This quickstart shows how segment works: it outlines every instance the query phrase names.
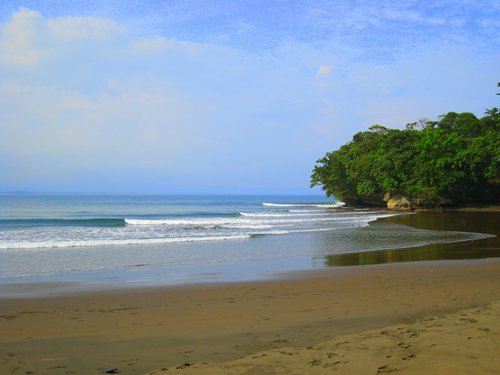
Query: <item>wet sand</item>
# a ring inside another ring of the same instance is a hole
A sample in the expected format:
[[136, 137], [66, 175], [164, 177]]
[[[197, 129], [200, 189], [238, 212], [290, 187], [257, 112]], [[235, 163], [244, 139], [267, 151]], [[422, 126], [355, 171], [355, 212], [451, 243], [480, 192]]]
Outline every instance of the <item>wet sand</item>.
[[[342, 373], [384, 373], [398, 370], [403, 373], [460, 373], [494, 373], [498, 368], [499, 339], [500, 259], [415, 262], [325, 269], [292, 274], [287, 278], [273, 281], [160, 288], [130, 289], [73, 293], [41, 298], [0, 299], [0, 374], [99, 374], [102, 370], [117, 368], [122, 374], [143, 374], [157, 369], [161, 373], [244, 373], [255, 374], [328, 373], [336, 369]], [[473, 242], [477, 248], [499, 246], [490, 239]], [[37, 284], [36, 288], [53, 288], [54, 285]], [[23, 288], [17, 284], [8, 288]]]
[[448, 313], [500, 301], [500, 260], [434, 263], [429, 262], [333, 269], [304, 274], [298, 279], [253, 283], [114, 291], [37, 299], [0, 300], [0, 373], [98, 374], [100, 369], [117, 368], [127, 374], [140, 374], [155, 369], [177, 366], [184, 362], [195, 363], [228, 361], [278, 347], [308, 347], [344, 335]]
[[236, 360], [219, 364], [211, 363], [192, 364], [187, 362], [171, 368], [151, 371], [149, 375], [172, 374], [310, 374], [358, 374], [363, 375], [391, 373], [400, 374], [497, 374], [500, 369], [500, 330], [498, 325], [500, 317], [500, 302], [495, 302], [490, 304], [452, 314], [425, 317], [412, 324], [400, 324], [343, 336], [308, 347], [286, 347], [264, 351]]

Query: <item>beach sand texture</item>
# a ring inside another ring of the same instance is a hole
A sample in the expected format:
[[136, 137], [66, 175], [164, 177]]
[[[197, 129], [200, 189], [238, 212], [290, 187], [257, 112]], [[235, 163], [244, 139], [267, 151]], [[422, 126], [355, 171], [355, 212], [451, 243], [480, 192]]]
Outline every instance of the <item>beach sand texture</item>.
[[[60, 285], [46, 283], [1, 285], [0, 293], [0, 374], [99, 374], [108, 368], [129, 375], [189, 373], [202, 374], [381, 374], [385, 373], [422, 374], [500, 374], [500, 258], [491, 259], [432, 261], [331, 268], [295, 273], [277, 280], [257, 282], [210, 284], [183, 286], [76, 291], [71, 284]], [[498, 232], [497, 213], [461, 215], [453, 212], [448, 215], [435, 214], [409, 215], [393, 219], [412, 226], [451, 230]], [[482, 252], [493, 257], [499, 249], [497, 237], [463, 244], [449, 244], [445, 251]], [[35, 298], [6, 298], [23, 291], [46, 296]], [[419, 252], [432, 252], [435, 247], [421, 247]]]
[[[389, 371], [394, 368], [422, 369], [443, 368], [443, 372], [428, 373], [453, 373], [459, 362], [454, 357], [463, 355], [462, 360], [475, 367], [474, 374], [491, 372], [497, 366], [498, 342], [498, 303], [482, 308], [493, 301], [500, 301], [500, 260], [483, 260], [460, 262], [426, 262], [320, 270], [297, 275], [290, 280], [167, 288], [138, 289], [79, 293], [45, 298], [0, 300], [0, 374], [97, 374], [104, 369], [117, 368], [124, 374], [143, 374], [154, 369], [169, 368], [169, 374], [185, 362], [201, 366], [197, 373], [223, 370], [238, 373], [289, 373], [291, 367], [296, 367], [297, 373], [310, 373], [331, 370], [341, 366], [349, 372], [355, 366], [360, 366], [370, 373]], [[466, 316], [454, 315], [449, 318], [419, 321], [417, 330], [410, 325], [418, 319], [452, 313], [469, 308], [479, 308], [479, 317], [472, 309]], [[272, 350], [269, 355], [253, 358], [255, 353]], [[447, 344], [441, 340], [455, 342], [447, 353]], [[387, 335], [381, 334], [381, 327], [389, 327]], [[208, 368], [203, 362], [220, 363]], [[181, 371], [192, 371], [190, 365]], [[357, 356], [366, 356], [362, 362]]]
[[209, 363], [193, 364], [187, 362], [171, 368], [149, 372], [148, 375], [173, 374], [250, 374], [355, 374], [366, 375], [391, 373], [398, 374], [499, 374], [500, 367], [500, 300], [487, 305], [451, 314], [423, 318], [412, 324], [401, 324], [339, 337], [322, 343], [304, 348], [286, 347], [265, 351], [236, 360], [218, 364]]

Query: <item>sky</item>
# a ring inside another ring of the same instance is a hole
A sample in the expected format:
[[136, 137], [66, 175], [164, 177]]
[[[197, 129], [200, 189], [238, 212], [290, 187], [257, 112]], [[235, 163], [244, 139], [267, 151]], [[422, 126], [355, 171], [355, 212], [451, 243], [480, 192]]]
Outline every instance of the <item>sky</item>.
[[500, 105], [496, 84], [500, 79], [500, 4], [499, 0], [387, 1], [343, 1], [141, 0], [56, 0], [20, 1], [2, 0], [0, 7], [0, 191], [183, 194], [319, 194], [320, 188], [309, 189], [310, 172], [319, 158], [349, 141], [355, 133], [377, 123], [398, 129], [421, 118], [436, 119], [446, 111], [472, 112], [481, 117], [485, 109]]

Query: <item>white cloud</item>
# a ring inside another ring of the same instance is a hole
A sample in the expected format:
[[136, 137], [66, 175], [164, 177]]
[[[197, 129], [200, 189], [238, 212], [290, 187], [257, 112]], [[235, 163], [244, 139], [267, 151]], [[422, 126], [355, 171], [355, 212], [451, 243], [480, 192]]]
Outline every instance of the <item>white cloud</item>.
[[38, 62], [41, 54], [38, 44], [40, 34], [43, 33], [43, 20], [41, 16], [38, 12], [29, 10], [22, 7], [19, 12], [15, 13], [10, 21], [3, 27], [0, 40], [0, 62], [10, 65], [31, 65]]
[[[191, 170], [193, 176], [215, 169], [233, 168], [245, 162], [250, 149], [258, 153], [268, 148], [268, 140], [261, 142], [263, 130], [257, 126], [267, 114], [271, 117], [292, 105], [297, 86], [291, 82], [287, 62], [245, 53], [224, 47], [171, 40], [161, 37], [143, 38], [132, 35], [123, 27], [114, 23], [90, 18], [44, 18], [40, 13], [21, 9], [2, 27], [0, 50], [3, 64], [0, 73], [8, 78], [0, 83], [0, 158], [11, 161], [9, 171], [0, 171], [4, 179], [40, 177], [34, 170], [46, 170], [46, 176], [58, 174], [58, 178], [81, 171], [98, 170], [121, 171], [126, 169], [128, 174], [138, 173], [141, 168], [157, 168], [155, 173], [162, 174]], [[16, 62], [22, 58], [28, 63], [22, 70]], [[291, 131], [296, 121], [283, 120]], [[287, 157], [285, 154], [268, 165]], [[26, 59], [34, 53], [37, 59]]]
[[132, 43], [132, 47], [138, 51], [149, 53], [155, 53], [160, 52], [166, 48], [169, 42], [166, 38], [160, 37], [155, 37], [153, 38], [140, 38], [136, 40]]
[[315, 77], [329, 76], [333, 70], [334, 69], [330, 66], [326, 65], [321, 65], [317, 70], [315, 75], [317, 76]]
[[[66, 18], [46, 19], [37, 12], [21, 8], [4, 26], [0, 35], [1, 74], [7, 78], [0, 83], [0, 146], [2, 157], [17, 161], [14, 169], [17, 175], [23, 170], [31, 174], [33, 164], [44, 163], [40, 168], [68, 171], [95, 167], [116, 168], [125, 164], [141, 164], [142, 159], [172, 160], [183, 148], [196, 144], [197, 136], [192, 132], [196, 128], [189, 101], [182, 93], [172, 93], [180, 88], [163, 87], [161, 82], [175, 76], [175, 72], [167, 71], [161, 74], [156, 66], [137, 46], [136, 40], [125, 34], [125, 28], [111, 21], [88, 18]], [[142, 45], [157, 47], [170, 43], [176, 50], [168, 56], [175, 61], [180, 52], [192, 53], [192, 47], [156, 38], [149, 40], [142, 39]]]
[[68, 109], [83, 110], [94, 110], [98, 108], [98, 105], [90, 100], [84, 96], [80, 94], [74, 93], [67, 93], [64, 97], [62, 101], [64, 108]]
[[109, 20], [86, 17], [65, 17], [50, 19], [44, 18], [39, 12], [21, 7], [3, 27], [0, 34], [0, 63], [13, 68], [32, 68], [51, 60], [56, 60], [73, 52], [77, 48], [84, 47], [83, 43], [87, 42], [93, 45], [110, 42], [125, 32], [125, 27]]
[[84, 39], [101, 40], [110, 40], [125, 32], [125, 28], [122, 26], [110, 20], [87, 17], [62, 17], [53, 19], [46, 20], [47, 33], [55, 39], [60, 39], [70, 41], [75, 41]]

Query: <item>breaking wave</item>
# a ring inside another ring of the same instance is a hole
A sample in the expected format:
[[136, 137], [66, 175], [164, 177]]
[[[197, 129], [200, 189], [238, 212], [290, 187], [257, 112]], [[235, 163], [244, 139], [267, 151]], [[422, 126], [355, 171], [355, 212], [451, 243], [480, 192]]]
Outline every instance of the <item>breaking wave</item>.
[[341, 203], [330, 204], [274, 203], [259, 203], [247, 208], [243, 205], [232, 207], [221, 207], [220, 212], [210, 211], [208, 215], [198, 211], [185, 214], [173, 212], [166, 215], [137, 212], [131, 217], [117, 218], [34, 219], [0, 219], [0, 250], [49, 248], [98, 247], [117, 245], [144, 245], [246, 239], [257, 236], [328, 231], [343, 228], [361, 227], [378, 218], [392, 215], [382, 211], [356, 212], [348, 210], [329, 210], [324, 208], [341, 208]]
[[340, 202], [332, 204], [304, 204], [298, 203], [294, 204], [284, 203], [285, 204], [279, 203], [273, 203], [263, 202], [262, 205], [268, 207], [307, 207], [328, 208], [337, 208], [344, 207], [346, 203]]
[[190, 242], [213, 241], [232, 240], [241, 239], [246, 239], [250, 238], [250, 235], [235, 235], [231, 236], [216, 236], [194, 237], [161, 238], [133, 239], [116, 239], [84, 240], [62, 241], [46, 241], [34, 242], [26, 241], [9, 244], [10, 243], [0, 243], [0, 249], [27, 249], [50, 248], [86, 247], [117, 245], [130, 245], [153, 244], [160, 244], [177, 243]]

